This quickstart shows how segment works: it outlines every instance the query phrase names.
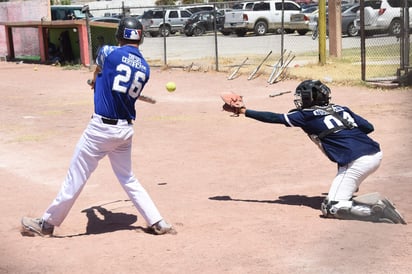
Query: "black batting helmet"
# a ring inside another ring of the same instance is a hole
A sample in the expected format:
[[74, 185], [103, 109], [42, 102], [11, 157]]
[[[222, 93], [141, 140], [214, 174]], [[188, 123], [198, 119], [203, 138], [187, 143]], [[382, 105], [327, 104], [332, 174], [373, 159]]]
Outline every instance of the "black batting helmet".
[[144, 36], [143, 33], [143, 27], [139, 20], [133, 17], [123, 17], [119, 23], [116, 33], [116, 37], [118, 41], [125, 41], [130, 43], [130, 42], [138, 44], [142, 44]]
[[298, 109], [308, 108], [315, 105], [320, 106], [325, 106], [329, 104], [330, 96], [331, 92], [329, 88], [320, 81], [318, 80], [305, 80], [298, 85], [295, 92], [295, 98], [294, 103]]

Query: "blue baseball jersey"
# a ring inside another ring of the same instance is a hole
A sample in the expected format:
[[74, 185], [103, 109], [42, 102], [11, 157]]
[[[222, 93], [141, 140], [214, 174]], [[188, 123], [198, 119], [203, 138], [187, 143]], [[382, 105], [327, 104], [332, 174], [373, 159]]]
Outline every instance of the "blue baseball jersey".
[[101, 48], [96, 59], [97, 65], [101, 68], [101, 72], [97, 76], [94, 89], [94, 99], [95, 113], [108, 118], [115, 119], [130, 119], [134, 120], [136, 117], [135, 104], [150, 76], [150, 67], [142, 55], [138, 48], [131, 46], [110, 46], [106, 45]]
[[[362, 156], [376, 153], [380, 151], [380, 147], [378, 143], [371, 139], [367, 134], [374, 130], [373, 125], [360, 116], [352, 112], [349, 108], [336, 105], [331, 105], [336, 114], [350, 122], [353, 128], [338, 128], [343, 126], [342, 121], [325, 110], [319, 109], [311, 109], [293, 110], [285, 114], [281, 114], [270, 112], [265, 112], [250, 110], [245, 111], [246, 116], [263, 122], [272, 123], [278, 123], [283, 124], [288, 127], [300, 127], [321, 149], [329, 159], [342, 167]], [[318, 137], [320, 134], [334, 128], [338, 130], [332, 131], [322, 138]]]

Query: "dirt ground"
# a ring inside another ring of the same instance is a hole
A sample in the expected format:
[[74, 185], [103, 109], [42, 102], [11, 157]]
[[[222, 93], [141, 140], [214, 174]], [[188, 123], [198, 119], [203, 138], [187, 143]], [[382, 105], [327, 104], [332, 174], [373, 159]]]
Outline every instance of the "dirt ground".
[[[286, 112], [293, 107], [293, 93], [269, 98], [272, 93], [293, 90], [299, 82], [288, 80], [268, 86], [264, 77], [248, 81], [247, 74], [229, 82], [225, 73], [153, 69], [151, 79], [143, 93], [159, 100], [154, 106], [140, 101], [136, 104], [138, 115], [135, 125], [133, 164], [135, 173], [152, 197], [163, 215], [178, 231], [177, 235], [156, 236], [145, 232], [146, 223], [137, 212], [116, 180], [107, 158], [101, 161], [62, 226], [56, 228], [54, 238], [24, 237], [20, 234], [20, 220], [22, 216], [40, 217], [57, 193], [64, 178], [76, 143], [93, 112], [92, 93], [85, 82], [92, 74], [88, 69], [68, 70], [58, 67], [0, 62], [1, 113], [0, 148], [1, 207], [0, 273], [409, 273], [412, 268], [412, 226], [327, 219], [321, 217], [319, 208], [337, 169], [299, 129], [262, 123], [243, 117], [232, 117], [221, 110], [220, 92], [234, 91], [243, 95], [247, 106], [253, 109]], [[380, 192], [392, 200], [407, 220], [412, 218], [411, 188], [412, 170], [411, 92], [404, 89], [384, 90], [330, 85], [333, 102], [348, 106], [374, 124], [376, 130], [371, 136], [381, 144], [384, 156], [380, 169], [362, 184], [359, 193]], [[165, 82], [176, 81], [177, 90], [171, 94], [165, 90]]]

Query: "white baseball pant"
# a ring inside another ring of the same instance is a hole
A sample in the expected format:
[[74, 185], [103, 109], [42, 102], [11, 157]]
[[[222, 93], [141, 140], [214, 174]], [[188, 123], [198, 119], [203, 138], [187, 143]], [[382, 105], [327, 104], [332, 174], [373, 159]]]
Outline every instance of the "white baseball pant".
[[357, 159], [345, 166], [338, 167], [338, 172], [332, 183], [332, 184], [328, 193], [328, 201], [337, 201], [338, 203], [332, 206], [336, 209], [343, 207], [352, 207], [352, 200], [353, 195], [359, 187], [362, 182], [371, 174], [377, 170], [380, 165], [382, 158], [382, 152], [379, 152], [372, 155], [363, 156]]
[[63, 222], [93, 171], [97, 168], [98, 162], [107, 155], [110, 160], [112, 168], [120, 183], [132, 202], [148, 224], [151, 225], [163, 219], [150, 196], [134, 175], [131, 166], [131, 157], [132, 139], [134, 132], [133, 126], [129, 124], [126, 120], [119, 120], [118, 125], [111, 125], [103, 123], [99, 115], [94, 114], [92, 118], [77, 144], [68, 172], [58, 195], [44, 213], [42, 219], [49, 223], [58, 227]]

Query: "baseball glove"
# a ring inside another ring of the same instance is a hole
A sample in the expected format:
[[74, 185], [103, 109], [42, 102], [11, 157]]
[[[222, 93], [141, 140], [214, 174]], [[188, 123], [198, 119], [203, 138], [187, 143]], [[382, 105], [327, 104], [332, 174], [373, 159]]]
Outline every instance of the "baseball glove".
[[221, 97], [224, 102], [224, 104], [222, 107], [224, 111], [230, 112], [236, 115], [237, 117], [240, 113], [240, 110], [245, 107], [243, 100], [243, 97], [239, 95], [232, 92], [221, 93]]

